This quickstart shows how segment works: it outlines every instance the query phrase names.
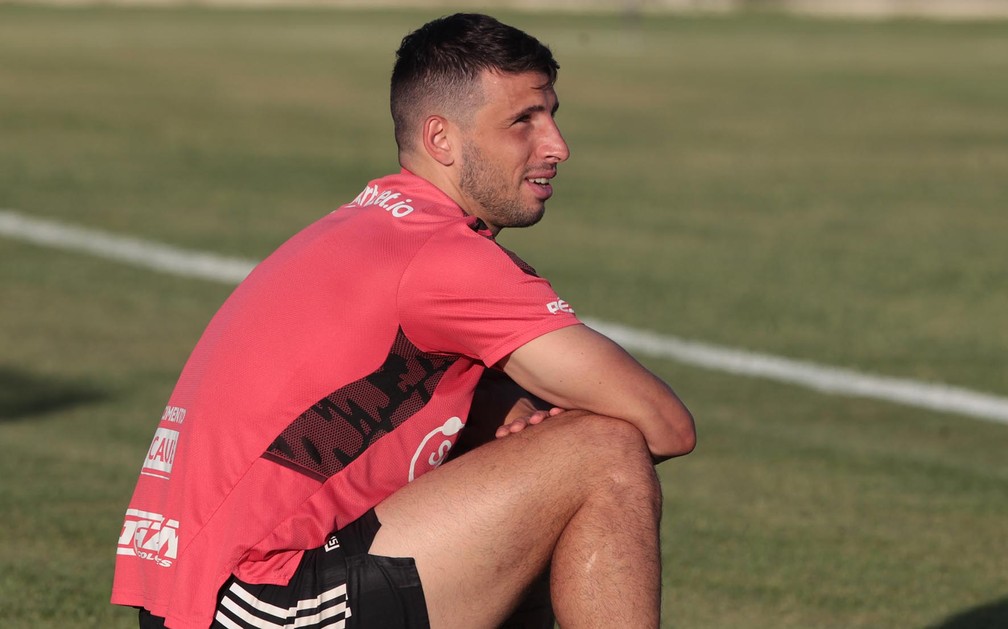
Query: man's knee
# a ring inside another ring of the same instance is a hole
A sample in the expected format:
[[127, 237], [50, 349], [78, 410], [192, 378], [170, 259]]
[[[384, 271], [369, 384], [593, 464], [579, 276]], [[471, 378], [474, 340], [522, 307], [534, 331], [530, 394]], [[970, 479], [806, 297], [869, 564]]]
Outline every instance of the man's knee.
[[[661, 487], [654, 468], [652, 457], [642, 433], [630, 423], [619, 419], [580, 412], [575, 412], [562, 428], [562, 438], [557, 440], [567, 453], [576, 453], [586, 482], [595, 482], [599, 490], [635, 497], [653, 504], [659, 511], [661, 503]], [[563, 414], [553, 419], [563, 419]]]
[[630, 464], [645, 463], [647, 467], [652, 467], [650, 453], [643, 435], [635, 426], [623, 420], [579, 411], [572, 411], [553, 418], [565, 420], [570, 419], [565, 427], [569, 434], [563, 438], [572, 447], [576, 444], [579, 450], [603, 459], [616, 458]]
[[[578, 410], [563, 413], [514, 434], [510, 434], [485, 445], [492, 449], [486, 451], [483, 445], [459, 457], [467, 465], [489, 460], [491, 465], [497, 465], [492, 457], [488, 459], [485, 455], [503, 448], [522, 461], [525, 470], [539, 469], [538, 478], [553, 478], [548, 483], [549, 490], [578, 496], [577, 501], [585, 501], [591, 498], [642, 505], [657, 513], [661, 510], [661, 488], [653, 466], [653, 460], [642, 433], [629, 422]], [[449, 472], [450, 464], [442, 472]]]

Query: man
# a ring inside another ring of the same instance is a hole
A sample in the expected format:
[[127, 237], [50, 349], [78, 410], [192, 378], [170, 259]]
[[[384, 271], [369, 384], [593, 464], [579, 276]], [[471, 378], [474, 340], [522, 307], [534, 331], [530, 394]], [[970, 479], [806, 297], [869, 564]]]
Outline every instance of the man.
[[[693, 449], [693, 419], [671, 389], [609, 340], [579, 323], [570, 307], [532, 269], [493, 241], [500, 229], [537, 223], [552, 192], [551, 181], [569, 151], [554, 121], [556, 64], [549, 50], [532, 37], [486, 16], [459, 14], [431, 22], [403, 39], [392, 76], [391, 100], [402, 172], [373, 181], [350, 203], [296, 235], [252, 272], [215, 315], [184, 368], [159, 425], [123, 525], [112, 602], [140, 607], [141, 627], [494, 627], [503, 623], [546, 569], [555, 616], [564, 627], [657, 627], [660, 607], [659, 525], [661, 494], [652, 463]], [[444, 463], [459, 439], [477, 447]]]

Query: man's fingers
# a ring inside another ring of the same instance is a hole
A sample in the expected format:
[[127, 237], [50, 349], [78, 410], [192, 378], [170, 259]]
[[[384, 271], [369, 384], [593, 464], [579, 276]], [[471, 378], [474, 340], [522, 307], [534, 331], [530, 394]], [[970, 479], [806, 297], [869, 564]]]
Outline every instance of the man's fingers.
[[540, 423], [548, 416], [546, 412], [542, 411], [538, 411], [527, 418], [527, 424], [536, 424]]
[[519, 432], [529, 426], [538, 424], [548, 418], [564, 412], [564, 410], [555, 407], [547, 411], [537, 411], [526, 417], [517, 419], [507, 424], [498, 427], [495, 432], [495, 437], [500, 438]]
[[526, 420], [522, 419], [518, 419], [500, 427], [496, 430], [495, 436], [498, 438], [504, 437], [510, 434], [519, 432], [526, 427]]

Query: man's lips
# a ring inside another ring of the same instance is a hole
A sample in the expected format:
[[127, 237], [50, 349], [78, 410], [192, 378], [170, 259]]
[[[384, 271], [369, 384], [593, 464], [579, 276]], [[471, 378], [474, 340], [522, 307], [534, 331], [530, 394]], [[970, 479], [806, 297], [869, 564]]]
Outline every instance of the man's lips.
[[537, 197], [541, 200], [547, 200], [553, 193], [551, 180], [555, 173], [547, 175], [539, 175], [527, 177], [525, 180]]

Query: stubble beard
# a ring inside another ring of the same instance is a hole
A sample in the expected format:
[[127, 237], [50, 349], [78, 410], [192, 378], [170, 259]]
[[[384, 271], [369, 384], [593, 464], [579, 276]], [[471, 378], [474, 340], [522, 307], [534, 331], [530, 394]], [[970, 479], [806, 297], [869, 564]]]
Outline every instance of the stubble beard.
[[538, 223], [544, 215], [545, 207], [541, 202], [537, 207], [528, 207], [522, 204], [519, 190], [509, 190], [510, 179], [505, 173], [495, 168], [480, 149], [471, 143], [466, 143], [463, 147], [463, 161], [459, 185], [462, 191], [481, 206], [488, 215], [484, 218], [499, 228], [512, 227], [527, 227]]

